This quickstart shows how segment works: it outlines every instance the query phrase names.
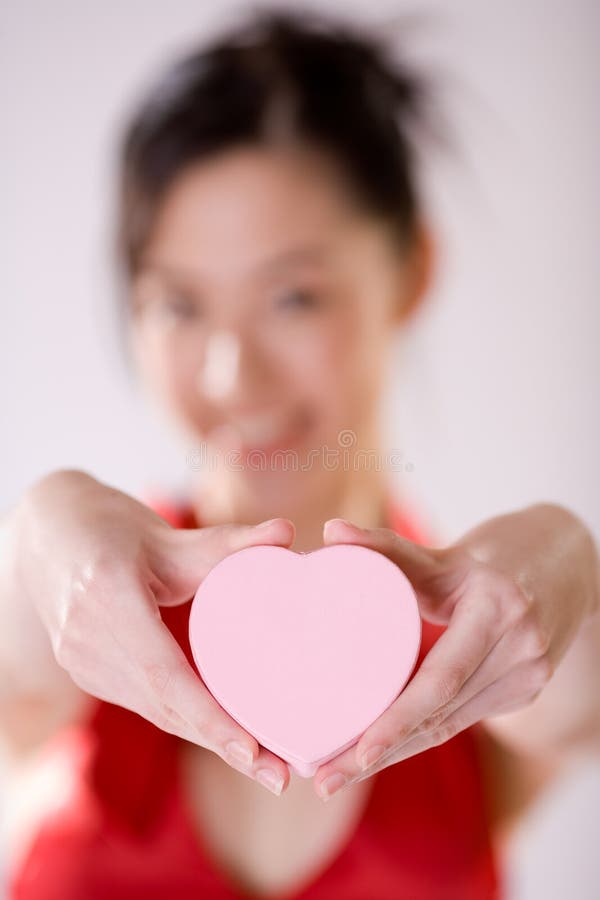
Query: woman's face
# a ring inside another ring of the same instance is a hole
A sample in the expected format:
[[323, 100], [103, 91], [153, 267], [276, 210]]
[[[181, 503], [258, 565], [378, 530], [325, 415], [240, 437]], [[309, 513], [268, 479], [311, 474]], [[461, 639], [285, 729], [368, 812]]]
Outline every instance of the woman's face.
[[325, 157], [307, 149], [271, 149], [249, 146], [235, 149], [192, 165], [174, 181], [161, 205], [133, 290], [132, 345], [143, 379], [187, 437], [191, 454], [213, 483], [220, 482], [236, 512], [260, 518], [269, 514], [291, 515], [352, 475], [347, 465], [326, 463], [326, 450], [377, 448], [376, 424], [390, 338], [415, 289], [407, 259], [400, 259], [386, 227], [357, 208], [338, 170]]

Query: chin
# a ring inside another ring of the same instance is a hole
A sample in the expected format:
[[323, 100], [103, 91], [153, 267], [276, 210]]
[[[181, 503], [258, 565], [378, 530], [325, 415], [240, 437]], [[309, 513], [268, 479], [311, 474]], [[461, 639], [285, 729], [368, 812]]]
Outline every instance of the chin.
[[303, 471], [244, 471], [240, 486], [240, 496], [244, 497], [244, 505], [255, 522], [277, 517], [306, 520], [310, 511], [320, 509], [335, 477], [334, 473], [325, 471], [321, 467]]

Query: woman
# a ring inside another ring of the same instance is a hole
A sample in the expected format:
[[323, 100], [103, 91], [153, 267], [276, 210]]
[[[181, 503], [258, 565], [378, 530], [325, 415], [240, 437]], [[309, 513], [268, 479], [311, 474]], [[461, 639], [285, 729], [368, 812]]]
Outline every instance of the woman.
[[[569, 510], [545, 502], [484, 522], [450, 546], [436, 549], [401, 503], [393, 501], [381, 466], [353, 465], [364, 451], [383, 452], [377, 419], [391, 337], [425, 297], [435, 261], [434, 245], [416, 190], [410, 125], [425, 113], [426, 86], [376, 43], [340, 25], [265, 11], [169, 69], [139, 105], [125, 132], [121, 164], [118, 247], [126, 278], [130, 349], [143, 382], [190, 444], [211, 456], [183, 503], [154, 498], [153, 509], [79, 471], [54, 471], [35, 483], [3, 520], [2, 594], [6, 624], [1, 657], [10, 687], [2, 695], [4, 731], [23, 784], [8, 843], [12, 896], [20, 900], [233, 897], [464, 900], [500, 895], [500, 841], [541, 783], [575, 753], [598, 745], [599, 726], [596, 696], [599, 584], [598, 554], [588, 528]], [[311, 781], [300, 779], [219, 708], [192, 668], [186, 632], [190, 598], [211, 566], [236, 549], [265, 542], [308, 551], [324, 543], [359, 543], [385, 554], [406, 572], [416, 589], [425, 626], [416, 672], [403, 693], [351, 748], [322, 766]], [[326, 464], [322, 451], [344, 445], [350, 464]]]

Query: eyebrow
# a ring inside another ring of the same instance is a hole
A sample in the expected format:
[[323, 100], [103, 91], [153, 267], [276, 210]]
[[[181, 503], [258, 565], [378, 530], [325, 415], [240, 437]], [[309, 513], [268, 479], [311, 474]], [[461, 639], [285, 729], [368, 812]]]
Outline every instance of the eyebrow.
[[[266, 259], [262, 260], [253, 267], [254, 273], [266, 275], [282, 269], [305, 263], [323, 263], [330, 257], [330, 249], [325, 245], [308, 243], [278, 252]], [[198, 270], [189, 270], [162, 263], [149, 257], [143, 257], [140, 266], [140, 271], [149, 270], [165, 274], [169, 276], [188, 278], [202, 276], [202, 272]]]
[[256, 271], [268, 272], [300, 263], [311, 262], [323, 262], [329, 257], [330, 253], [329, 248], [321, 244], [305, 244], [282, 251], [263, 261], [256, 266]]

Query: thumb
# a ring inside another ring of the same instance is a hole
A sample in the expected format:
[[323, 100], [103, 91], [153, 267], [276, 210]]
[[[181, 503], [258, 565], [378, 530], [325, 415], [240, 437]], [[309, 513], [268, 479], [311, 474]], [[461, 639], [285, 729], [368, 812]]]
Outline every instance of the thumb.
[[465, 574], [455, 564], [453, 555], [448, 548], [435, 548], [418, 544], [387, 528], [363, 529], [343, 519], [331, 519], [324, 524], [324, 544], [347, 543], [360, 545], [379, 552], [397, 565], [409, 580], [417, 596], [421, 610], [425, 617], [434, 622], [445, 623], [454, 607], [454, 597]]
[[277, 518], [255, 525], [230, 524], [193, 529], [172, 529], [165, 537], [166, 543], [162, 546], [160, 570], [157, 574], [164, 588], [157, 593], [157, 602], [161, 605], [177, 605], [185, 602], [192, 597], [203, 579], [216, 564], [230, 554], [250, 546], [269, 545], [288, 547], [292, 544], [295, 536], [295, 527], [289, 519]]

